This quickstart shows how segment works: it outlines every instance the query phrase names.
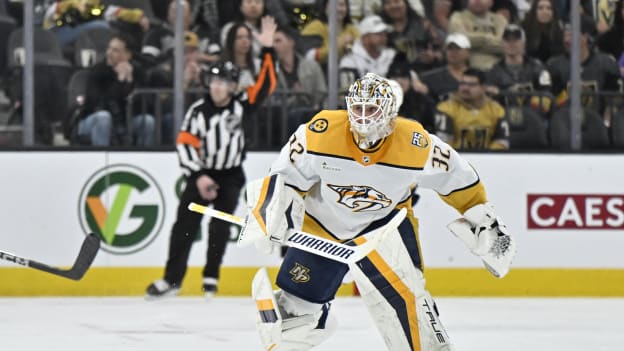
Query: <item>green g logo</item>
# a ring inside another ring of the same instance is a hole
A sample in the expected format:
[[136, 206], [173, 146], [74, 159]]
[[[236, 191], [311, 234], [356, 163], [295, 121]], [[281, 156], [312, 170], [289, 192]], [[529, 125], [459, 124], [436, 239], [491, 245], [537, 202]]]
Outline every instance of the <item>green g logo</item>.
[[86, 233], [93, 232], [98, 234], [103, 240], [102, 249], [110, 253], [123, 254], [129, 254], [140, 250], [149, 245], [159, 232], [164, 220], [164, 198], [162, 192], [153, 178], [144, 171], [134, 166], [117, 164], [102, 168], [89, 178], [81, 192], [79, 202], [79, 216], [82, 228]]

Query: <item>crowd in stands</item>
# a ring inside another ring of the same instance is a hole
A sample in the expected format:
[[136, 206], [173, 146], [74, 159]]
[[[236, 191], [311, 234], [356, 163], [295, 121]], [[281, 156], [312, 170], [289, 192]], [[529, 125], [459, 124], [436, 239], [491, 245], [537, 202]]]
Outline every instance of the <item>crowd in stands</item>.
[[[429, 130], [461, 150], [557, 150], [569, 148], [569, 110], [571, 27], [569, 19], [570, 5], [568, 0], [337, 0], [337, 40], [340, 95], [359, 76], [369, 71], [396, 80], [404, 93], [399, 115], [418, 120]], [[59, 125], [70, 145], [133, 145], [142, 146], [173, 145], [175, 138], [173, 108], [175, 0], [35, 0], [35, 137], [38, 145], [52, 145]], [[187, 107], [203, 92], [201, 73], [218, 60], [231, 60], [240, 70], [239, 85], [241, 92], [254, 83], [260, 68], [260, 47], [256, 39], [264, 16], [272, 16], [279, 26], [274, 40], [278, 86], [275, 94], [247, 125], [254, 131], [270, 129], [273, 137], [247, 143], [252, 148], [271, 148], [283, 144], [291, 131], [326, 106], [328, 88], [326, 80], [329, 51], [329, 0], [187, 0], [183, 2], [184, 42], [184, 85]], [[580, 36], [582, 107], [582, 142], [585, 149], [615, 149], [624, 147], [624, 119], [622, 78], [624, 74], [624, 0], [581, 0]], [[0, 0], [0, 82], [9, 107], [7, 124], [21, 124], [22, 78], [24, 58], [21, 2]]]

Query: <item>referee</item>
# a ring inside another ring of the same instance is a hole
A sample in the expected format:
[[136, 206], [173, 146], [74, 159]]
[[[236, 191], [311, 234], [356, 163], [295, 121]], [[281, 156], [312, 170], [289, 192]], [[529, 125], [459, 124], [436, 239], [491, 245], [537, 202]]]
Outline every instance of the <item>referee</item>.
[[[186, 188], [181, 196], [176, 219], [171, 232], [168, 256], [163, 279], [158, 280], [149, 285], [146, 292], [147, 299], [176, 295], [181, 287], [187, 268], [187, 263], [191, 247], [202, 220], [202, 215], [187, 210], [190, 201], [205, 205], [213, 204], [214, 208], [231, 214], [236, 208], [240, 192], [245, 183], [245, 177], [242, 167], [244, 152], [243, 118], [247, 118], [253, 109], [271, 95], [276, 85], [273, 45], [273, 38], [276, 28], [273, 18], [265, 16], [262, 20], [262, 31], [254, 36], [263, 46], [261, 57], [262, 61], [260, 72], [254, 85], [249, 87], [242, 93], [236, 94], [240, 70], [230, 61], [219, 61], [202, 74], [202, 82], [210, 90], [206, 97], [195, 102], [186, 113], [177, 141], [177, 150], [181, 167], [186, 178]], [[230, 234], [229, 223], [218, 220], [212, 220], [208, 229], [209, 242], [206, 262], [203, 272], [203, 290], [207, 299], [211, 298], [217, 291], [220, 268]]]

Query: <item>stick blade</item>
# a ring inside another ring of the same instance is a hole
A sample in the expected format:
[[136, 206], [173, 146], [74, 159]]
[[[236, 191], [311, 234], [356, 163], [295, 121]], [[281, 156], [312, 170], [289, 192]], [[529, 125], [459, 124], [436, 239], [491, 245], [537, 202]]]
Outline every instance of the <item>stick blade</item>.
[[79, 253], [72, 267], [68, 270], [64, 270], [31, 260], [27, 262], [29, 267], [77, 281], [81, 279], [90, 267], [95, 258], [100, 247], [100, 239], [98, 235], [92, 233], [87, 236], [83, 242]]
[[94, 233], [90, 233], [86, 238], [83, 243], [80, 250], [79, 254], [72, 268], [68, 273], [68, 278], [75, 280], [79, 280], [82, 278], [93, 262], [100, 248], [101, 242], [100, 237]]

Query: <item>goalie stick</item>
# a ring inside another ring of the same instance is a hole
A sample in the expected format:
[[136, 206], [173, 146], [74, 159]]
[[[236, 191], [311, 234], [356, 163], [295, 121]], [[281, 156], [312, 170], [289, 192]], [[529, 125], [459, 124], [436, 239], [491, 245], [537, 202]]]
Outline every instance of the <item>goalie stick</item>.
[[100, 238], [95, 234], [91, 233], [84, 240], [78, 255], [72, 267], [66, 270], [54, 267], [32, 260], [24, 258], [2, 251], [0, 251], [0, 259], [12, 262], [19, 265], [32, 268], [52, 274], [74, 280], [80, 280], [84, 275], [91, 265], [100, 247]]
[[[406, 216], [407, 211], [403, 208], [385, 225], [367, 237], [364, 243], [357, 245], [352, 240], [345, 243], [341, 243], [325, 239], [312, 234], [301, 231], [295, 231], [291, 233], [283, 244], [293, 247], [346, 264], [352, 264], [367, 256], [382, 241], [391, 230], [397, 228]], [[245, 226], [245, 219], [231, 214], [191, 202], [188, 207], [189, 210], [198, 213], [230, 222], [241, 226]], [[243, 236], [239, 235], [239, 245]]]

